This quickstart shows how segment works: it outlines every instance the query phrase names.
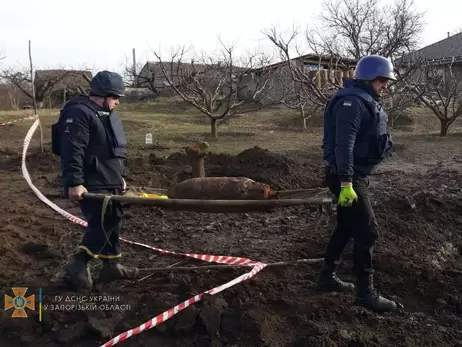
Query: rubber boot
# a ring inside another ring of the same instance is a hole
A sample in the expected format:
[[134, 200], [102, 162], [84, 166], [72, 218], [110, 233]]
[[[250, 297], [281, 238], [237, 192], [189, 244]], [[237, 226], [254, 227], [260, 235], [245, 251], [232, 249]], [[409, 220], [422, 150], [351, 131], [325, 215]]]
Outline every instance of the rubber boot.
[[134, 278], [138, 276], [139, 272], [138, 268], [134, 267], [129, 267], [125, 266], [120, 263], [120, 259], [114, 259], [109, 260], [103, 260], [103, 266], [101, 269], [99, 276], [99, 281], [104, 282], [109, 282], [115, 280], [126, 279], [130, 279]]
[[90, 289], [93, 283], [91, 273], [89, 267], [89, 263], [93, 258], [84, 252], [78, 252], [71, 257], [69, 262], [65, 266], [63, 270], [58, 273], [52, 281], [55, 282], [63, 282], [67, 285], [78, 291], [84, 289]]
[[331, 266], [324, 264], [321, 269], [320, 275], [318, 281], [318, 290], [325, 292], [354, 292], [355, 288], [354, 284], [349, 282], [345, 282], [338, 278], [334, 271], [336, 266]]
[[394, 310], [397, 306], [395, 302], [380, 296], [374, 288], [373, 281], [373, 274], [366, 274], [368, 275], [359, 276], [357, 281], [358, 287], [356, 298], [355, 305], [361, 306], [376, 312], [381, 313], [389, 312]]

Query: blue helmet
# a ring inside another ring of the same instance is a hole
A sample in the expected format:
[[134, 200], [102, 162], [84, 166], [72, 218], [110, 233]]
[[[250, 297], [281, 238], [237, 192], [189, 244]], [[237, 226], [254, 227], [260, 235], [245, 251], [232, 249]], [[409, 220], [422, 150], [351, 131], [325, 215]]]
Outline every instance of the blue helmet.
[[356, 67], [354, 74], [354, 78], [358, 80], [372, 81], [377, 78], [384, 78], [392, 80], [396, 80], [393, 65], [390, 60], [384, 57], [376, 55], [369, 55], [360, 59]]

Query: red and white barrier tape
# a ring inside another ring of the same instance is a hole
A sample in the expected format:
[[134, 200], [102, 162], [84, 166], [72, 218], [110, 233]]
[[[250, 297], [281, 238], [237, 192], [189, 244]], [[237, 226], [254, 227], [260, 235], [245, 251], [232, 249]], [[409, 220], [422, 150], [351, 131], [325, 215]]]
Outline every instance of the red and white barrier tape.
[[246, 258], [239, 257], [211, 255], [200, 254], [180, 253], [172, 251], [162, 249], [150, 246], [145, 244], [127, 240], [120, 238], [122, 240], [127, 243], [140, 246], [154, 250], [154, 251], [166, 254], [178, 255], [192, 258], [204, 261], [209, 262], [224, 264], [239, 266], [243, 266], [243, 265], [252, 267], [260, 264], [260, 262], [256, 262]]
[[[210, 262], [233, 265], [237, 265], [253, 267], [251, 271], [240, 276], [226, 283], [194, 296], [189, 299], [162, 313], [137, 327], [124, 332], [99, 347], [110, 347], [142, 332], [150, 329], [166, 321], [189, 306], [194, 304], [202, 300], [205, 294], [214, 295], [237, 284], [245, 281], [253, 277], [267, 265], [261, 262], [257, 262], [241, 257], [223, 256], [183, 253], [179, 253], [154, 247], [144, 244], [120, 238], [120, 240], [127, 243], [141, 246], [165, 254], [179, 255]], [[40, 123], [39, 117], [37, 119], [29, 130], [25, 137], [22, 158], [22, 173], [25, 179], [31, 188], [40, 200], [67, 219], [86, 228], [87, 222], [65, 211], [55, 204], [46, 198], [32, 182], [26, 166], [26, 159], [27, 151], [34, 133]]]
[[214, 295], [230, 287], [247, 280], [253, 277], [267, 265], [263, 263], [259, 263], [250, 271], [229, 282], [192, 297], [191, 298], [147, 321], [139, 326], [124, 332], [99, 347], [110, 347], [142, 332], [143, 331], [148, 330], [166, 321], [189, 306], [202, 300], [205, 294]]
[[4, 126], [16, 123], [17, 122], [24, 121], [22, 120], [36, 119], [37, 116], [35, 115], [31, 116], [29, 116], [19, 119], [17, 119], [12, 121], [0, 123], [0, 126]]
[[[39, 124], [39, 119], [32, 126], [25, 138], [22, 159], [22, 172], [25, 179], [31, 188], [42, 202], [43, 202], [67, 219], [84, 227], [87, 227], [87, 222], [67, 212], [46, 198], [33, 184], [26, 166], [26, 156], [29, 145], [35, 131]], [[162, 249], [154, 247], [141, 243], [119, 238], [124, 242], [144, 247], [164, 254], [168, 254], [184, 256], [208, 262], [233, 265], [240, 265], [253, 266], [259, 263], [250, 260], [246, 258], [224, 256], [182, 253]]]
[[37, 196], [40, 200], [62, 215], [69, 220], [75, 223], [79, 224], [83, 226], [87, 226], [87, 222], [82, 220], [63, 210], [44, 196], [32, 182], [28, 171], [26, 165], [26, 157], [29, 145], [33, 135], [40, 123], [39, 117], [37, 119], [29, 130], [25, 138], [22, 156], [22, 174], [26, 181]]

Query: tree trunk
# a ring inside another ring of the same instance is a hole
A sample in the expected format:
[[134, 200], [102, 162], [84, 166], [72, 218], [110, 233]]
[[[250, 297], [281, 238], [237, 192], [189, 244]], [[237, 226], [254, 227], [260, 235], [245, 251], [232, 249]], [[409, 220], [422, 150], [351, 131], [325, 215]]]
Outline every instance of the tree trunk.
[[307, 131], [307, 117], [306, 119], [305, 114], [304, 108], [303, 106], [299, 106], [299, 110], [301, 117], [303, 130]]
[[211, 118], [211, 135], [213, 139], [217, 139], [218, 138], [217, 127], [217, 119], [213, 118]]
[[440, 119], [440, 125], [441, 123], [440, 130], [440, 136], [445, 137], [447, 136], [449, 127], [451, 123], [448, 119]]

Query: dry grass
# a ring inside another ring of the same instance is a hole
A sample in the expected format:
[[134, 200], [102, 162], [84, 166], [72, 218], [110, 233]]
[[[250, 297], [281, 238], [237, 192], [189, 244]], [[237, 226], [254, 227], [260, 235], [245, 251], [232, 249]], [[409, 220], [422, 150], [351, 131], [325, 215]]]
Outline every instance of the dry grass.
[[[209, 142], [211, 151], [225, 153], [237, 153], [249, 147], [257, 146], [281, 153], [295, 153], [308, 156], [321, 154], [322, 129], [320, 117], [311, 119], [309, 131], [301, 130], [300, 121], [295, 112], [288, 110], [272, 109], [244, 115], [231, 119], [229, 123], [220, 125], [218, 141], [210, 138], [210, 127], [207, 117], [199, 113], [195, 109], [176, 100], [172, 101], [160, 100], [158, 102], [133, 105], [121, 105], [119, 110], [125, 125], [131, 148], [141, 149], [146, 147], [144, 143], [145, 134], [149, 132], [153, 134], [153, 140], [169, 150], [154, 152], [161, 155], [180, 150], [184, 146], [204, 140]], [[436, 160], [457, 155], [460, 150], [460, 141], [462, 137], [462, 118], [451, 127], [448, 138], [438, 137], [439, 123], [435, 116], [424, 109], [414, 109], [410, 111], [413, 121], [411, 131], [392, 130], [396, 145], [396, 159], [416, 162]], [[3, 147], [16, 147], [22, 145], [22, 139], [17, 137], [19, 132], [25, 135], [33, 120], [27, 120], [11, 126], [0, 127], [0, 136]], [[45, 141], [50, 142], [50, 125], [57, 120], [59, 110], [44, 109], [39, 112], [42, 121]], [[8, 121], [32, 115], [34, 111], [0, 111], [0, 122]], [[33, 140], [38, 139], [38, 131]], [[149, 149], [147, 153], [153, 152]]]
[[[284, 152], [294, 150], [307, 150], [320, 145], [322, 131], [318, 128], [308, 132], [286, 128], [277, 124], [282, 112], [261, 112], [239, 117], [219, 126], [219, 140], [210, 138], [210, 126], [206, 117], [197, 113], [172, 114], [124, 109], [120, 110], [121, 118], [123, 119], [130, 146], [139, 148], [144, 146], [145, 134], [149, 132], [153, 134], [153, 140], [163, 146], [169, 148], [168, 152], [176, 151], [196, 141], [209, 141], [211, 152], [236, 153], [253, 146], [261, 146], [277, 152]], [[2, 142], [18, 143], [17, 130], [26, 133], [33, 121], [27, 120], [11, 126], [0, 127]], [[40, 110], [40, 115], [44, 131], [44, 137], [45, 141], [50, 141], [50, 125], [58, 119], [58, 110]], [[0, 122], [13, 120], [33, 114], [29, 111], [15, 111], [11, 112], [0, 112]]]

